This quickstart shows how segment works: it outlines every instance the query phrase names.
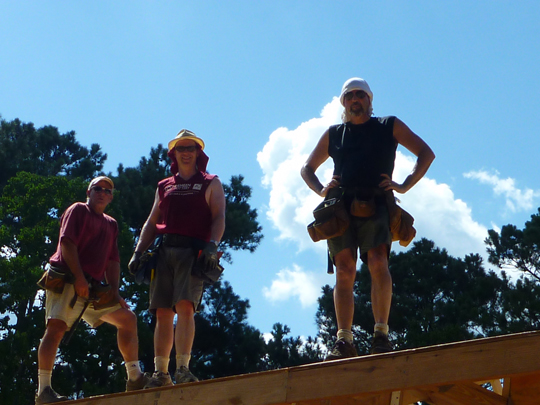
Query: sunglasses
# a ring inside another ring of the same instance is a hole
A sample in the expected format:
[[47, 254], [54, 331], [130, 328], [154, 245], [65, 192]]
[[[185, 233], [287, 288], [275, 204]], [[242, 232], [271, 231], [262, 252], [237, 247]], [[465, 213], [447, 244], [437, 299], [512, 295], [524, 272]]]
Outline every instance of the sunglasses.
[[91, 189], [98, 193], [104, 192], [104, 193], [108, 195], [112, 195], [113, 192], [112, 189], [102, 188], [104, 187], [99, 186], [95, 186]]
[[352, 91], [345, 94], [344, 98], [349, 101], [353, 99], [354, 95], [355, 96], [359, 99], [362, 99], [366, 97], [367, 95], [367, 93], [363, 91], [359, 90], [355, 91]]
[[191, 146], [175, 146], [175, 150], [180, 153], [185, 152], [194, 152], [197, 150], [197, 146], [193, 146], [193, 145]]

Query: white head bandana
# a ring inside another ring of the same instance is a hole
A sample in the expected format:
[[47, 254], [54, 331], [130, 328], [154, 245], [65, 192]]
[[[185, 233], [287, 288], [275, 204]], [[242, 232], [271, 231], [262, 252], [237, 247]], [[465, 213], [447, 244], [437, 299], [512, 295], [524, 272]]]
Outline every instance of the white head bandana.
[[351, 91], [356, 90], [361, 90], [367, 93], [369, 97], [371, 102], [373, 102], [373, 94], [368, 84], [364, 79], [360, 78], [351, 78], [346, 81], [343, 86], [340, 97], [340, 101], [343, 106], [344, 104], [344, 98], [345, 94]]

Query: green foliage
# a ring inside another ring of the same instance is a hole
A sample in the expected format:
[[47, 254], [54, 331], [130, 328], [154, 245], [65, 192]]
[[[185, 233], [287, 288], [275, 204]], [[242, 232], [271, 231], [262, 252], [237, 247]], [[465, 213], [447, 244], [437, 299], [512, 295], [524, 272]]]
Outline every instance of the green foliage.
[[44, 313], [43, 308], [43, 293], [39, 291], [36, 283], [41, 275], [43, 266], [56, 248], [59, 228], [58, 216], [73, 200], [76, 196], [80, 196], [83, 185], [81, 179], [71, 180], [61, 176], [45, 177], [25, 172], [20, 172], [8, 181], [0, 197], [0, 245], [2, 249], [0, 256], [0, 293], [2, 297], [0, 304], [1, 323], [0, 336], [0, 354], [4, 360], [0, 364], [0, 396], [2, 403], [27, 404], [33, 399], [33, 389], [29, 389], [35, 382], [37, 375], [37, 363], [36, 350], [43, 332]]
[[147, 218], [152, 207], [158, 182], [163, 179], [171, 175], [169, 171], [169, 159], [167, 156], [167, 150], [160, 144], [155, 148], [152, 147], [148, 158], [144, 157], [141, 158], [137, 167], [131, 168], [126, 168], [121, 164], [117, 167], [118, 174], [113, 179], [115, 183], [116, 193], [112, 206], [118, 208], [124, 221], [128, 228], [132, 230], [135, 236], [138, 237], [143, 225]]
[[488, 230], [488, 237], [485, 241], [489, 255], [489, 262], [501, 268], [509, 267], [518, 269], [528, 276], [534, 277], [538, 281], [540, 281], [540, 208], [537, 214], [532, 215], [530, 221], [526, 222], [524, 229], [520, 230], [514, 225], [506, 225], [502, 227], [500, 234], [494, 230]]
[[324, 357], [322, 347], [315, 339], [308, 337], [305, 342], [299, 337], [286, 337], [290, 332], [290, 328], [280, 323], [275, 323], [271, 332], [272, 338], [267, 342], [266, 349], [267, 356], [266, 363], [267, 369], [277, 369], [322, 361]]
[[60, 134], [57, 128], [52, 126], [46, 126], [36, 130], [32, 123], [22, 123], [17, 119], [10, 122], [0, 119], [0, 189], [13, 177], [19, 172], [24, 171], [45, 176], [63, 176], [72, 178], [79, 177], [87, 181], [91, 179], [95, 173], [101, 171], [107, 156], [101, 152], [99, 145], [93, 144], [90, 149], [81, 146], [75, 139], [75, 132], [71, 131], [65, 134]]
[[249, 307], [249, 301], [240, 299], [234, 292], [228, 282], [222, 283], [218, 281], [211, 288], [207, 288], [204, 293], [203, 305], [200, 312], [196, 317], [196, 336], [192, 353], [193, 358], [191, 367], [196, 375], [205, 379], [259, 371], [261, 369], [265, 351], [264, 342], [261, 333], [247, 323], [247, 311]]
[[248, 201], [251, 196], [251, 187], [243, 184], [244, 177], [240, 175], [231, 177], [230, 185], [223, 184], [226, 200], [226, 227], [220, 247], [224, 249], [225, 253], [224, 258], [230, 261], [230, 255], [226, 249], [239, 250], [247, 250], [253, 253], [263, 237], [261, 232], [262, 228], [257, 221], [257, 210], [251, 208]]

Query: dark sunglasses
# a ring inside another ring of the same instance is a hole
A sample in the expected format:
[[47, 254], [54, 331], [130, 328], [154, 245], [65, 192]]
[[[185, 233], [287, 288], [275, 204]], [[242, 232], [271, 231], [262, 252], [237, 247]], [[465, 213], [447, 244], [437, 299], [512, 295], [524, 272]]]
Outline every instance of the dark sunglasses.
[[193, 146], [175, 146], [175, 150], [180, 153], [185, 152], [193, 152], [197, 150], [197, 147], [192, 145]]
[[363, 91], [359, 90], [355, 91], [352, 91], [345, 94], [344, 98], [349, 101], [353, 99], [354, 95], [355, 96], [359, 99], [362, 99], [366, 97], [367, 95], [367, 93]]
[[100, 186], [95, 186], [91, 188], [98, 193], [103, 192], [108, 195], [112, 195], [113, 192], [112, 189], [110, 189], [104, 188]]

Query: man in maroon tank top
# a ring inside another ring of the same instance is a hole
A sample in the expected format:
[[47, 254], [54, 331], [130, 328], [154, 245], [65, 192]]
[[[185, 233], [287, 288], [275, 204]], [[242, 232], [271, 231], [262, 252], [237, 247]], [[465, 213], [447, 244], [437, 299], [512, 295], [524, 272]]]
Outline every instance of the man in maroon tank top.
[[[182, 130], [168, 145], [172, 176], [159, 182], [151, 212], [142, 229], [138, 243], [128, 266], [133, 274], [138, 265], [141, 254], [147, 249], [159, 234], [163, 237], [159, 250], [156, 271], [150, 283], [150, 310], [157, 318], [154, 337], [155, 363], [155, 371], [146, 388], [167, 386], [173, 384], [169, 371], [169, 358], [174, 343], [176, 351], [176, 371], [174, 376], [176, 384], [199, 381], [189, 370], [189, 364], [195, 331], [194, 314], [200, 303], [203, 290], [204, 281], [191, 273], [196, 260], [210, 270], [218, 265], [217, 248], [225, 230], [225, 198], [223, 188], [219, 178], [206, 172], [208, 158], [204, 152], [205, 142], [191, 131]], [[175, 314], [177, 319], [175, 328], [174, 323]]]

